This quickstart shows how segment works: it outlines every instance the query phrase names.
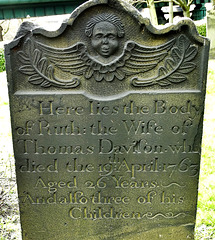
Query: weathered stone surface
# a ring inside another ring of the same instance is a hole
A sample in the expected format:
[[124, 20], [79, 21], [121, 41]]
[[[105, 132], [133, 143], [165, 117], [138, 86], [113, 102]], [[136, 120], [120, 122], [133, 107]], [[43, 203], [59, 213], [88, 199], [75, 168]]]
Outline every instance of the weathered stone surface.
[[184, 20], [177, 25], [161, 30], [156, 30], [132, 8], [121, 2], [100, 0], [88, 2], [73, 12], [70, 19], [56, 32], [50, 32], [30, 26], [19, 32], [16, 39], [6, 47], [7, 69], [9, 88], [14, 149], [15, 155], [23, 239], [36, 240], [100, 239], [123, 240], [130, 239], [193, 239], [196, 209], [201, 146], [202, 123], [204, 107], [205, 84], [209, 46], [208, 40], [198, 36], [192, 21]]

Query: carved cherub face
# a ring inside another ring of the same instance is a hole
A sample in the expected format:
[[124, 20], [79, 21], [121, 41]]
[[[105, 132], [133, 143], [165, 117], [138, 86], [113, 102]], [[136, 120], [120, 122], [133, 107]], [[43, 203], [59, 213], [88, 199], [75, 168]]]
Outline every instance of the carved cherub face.
[[98, 23], [94, 26], [91, 38], [91, 43], [94, 50], [100, 55], [105, 58], [107, 58], [114, 54], [117, 50], [119, 46], [119, 42], [117, 30], [116, 28], [113, 24], [106, 21], [103, 21]]

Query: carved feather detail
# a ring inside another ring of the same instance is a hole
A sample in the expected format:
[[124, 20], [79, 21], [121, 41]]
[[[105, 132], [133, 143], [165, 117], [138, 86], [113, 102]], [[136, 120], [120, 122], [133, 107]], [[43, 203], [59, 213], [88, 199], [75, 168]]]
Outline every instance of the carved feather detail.
[[196, 64], [192, 62], [191, 62], [196, 56], [198, 52], [198, 50], [197, 46], [191, 44], [188, 38], [184, 35], [180, 35], [177, 40], [176, 45], [171, 49], [170, 56], [167, 58], [165, 60], [164, 66], [161, 66], [158, 71], [157, 76], [154, 77], [150, 79], [138, 79], [138, 77], [134, 77], [132, 80], [132, 85], [138, 87], [144, 87], [153, 85], [166, 86], [173, 84], [177, 84], [183, 82], [188, 79], [187, 78], [187, 74], [191, 72], [196, 68]]
[[19, 68], [19, 71], [29, 76], [28, 80], [31, 84], [35, 85], [39, 85], [42, 87], [47, 87], [54, 86], [64, 88], [75, 88], [80, 85], [80, 81], [78, 78], [74, 78], [67, 80], [62, 80], [57, 78], [54, 73], [54, 68], [49, 62], [47, 58], [48, 57], [43, 56], [41, 50], [37, 49], [35, 49], [32, 40], [28, 39], [25, 44], [25, 47], [23, 51], [19, 51], [18, 53], [18, 57], [20, 61], [24, 65]]
[[55, 76], [55, 71], [57, 68], [64, 72], [71, 73], [73, 76], [84, 76], [86, 80], [94, 79], [98, 82], [103, 81], [111, 82], [115, 80], [123, 81], [127, 75], [128, 76], [146, 72], [151, 70], [168, 55], [168, 51], [172, 48], [176, 40], [175, 38], [166, 43], [158, 46], [149, 47], [141, 45], [133, 41], [127, 41], [121, 55], [115, 58], [115, 60], [109, 63], [103, 63], [94, 58], [88, 53], [86, 45], [84, 43], [80, 42], [68, 48], [56, 48], [28, 39], [25, 44], [25, 49], [18, 52], [20, 60], [24, 65], [19, 68], [20, 71], [25, 74], [30, 76], [28, 80], [30, 83], [44, 87], [56, 86], [65, 88], [76, 87], [80, 84], [79, 78], [75, 77], [71, 79], [65, 80], [60, 79]]

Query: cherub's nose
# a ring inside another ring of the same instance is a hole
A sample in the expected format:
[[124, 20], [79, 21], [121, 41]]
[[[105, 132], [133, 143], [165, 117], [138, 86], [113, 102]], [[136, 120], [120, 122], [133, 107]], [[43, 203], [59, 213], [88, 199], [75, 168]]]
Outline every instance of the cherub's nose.
[[107, 44], [108, 42], [108, 37], [106, 37], [104, 36], [102, 40], [102, 43]]

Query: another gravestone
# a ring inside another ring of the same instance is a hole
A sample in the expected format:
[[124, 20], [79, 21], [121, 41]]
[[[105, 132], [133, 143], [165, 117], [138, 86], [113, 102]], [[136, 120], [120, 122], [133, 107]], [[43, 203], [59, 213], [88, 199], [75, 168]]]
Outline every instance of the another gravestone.
[[133, 8], [124, 3], [113, 0], [107, 1], [101, 0], [86, 3], [73, 12], [69, 20], [56, 32], [50, 32], [25, 24], [19, 31], [15, 40], [6, 46], [6, 53], [13, 137], [23, 239], [33, 240], [104, 239], [118, 240], [135, 239], [192, 239], [195, 222], [204, 102], [209, 44], [208, 40], [198, 35], [193, 23], [185, 19], [176, 25], [162, 30], [157, 30]]
[[210, 40], [211, 41], [210, 48], [210, 58], [214, 59], [215, 57], [215, 36], [214, 38], [215, 34], [215, 19], [214, 21], [215, 17], [214, 18], [215, 14], [215, 9], [210, 9], [212, 10], [207, 11], [207, 36]]

